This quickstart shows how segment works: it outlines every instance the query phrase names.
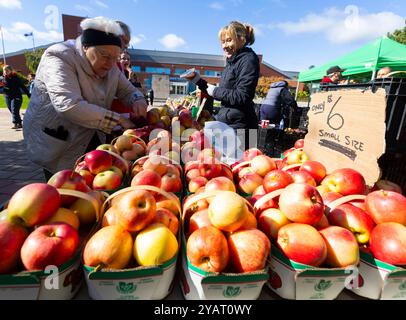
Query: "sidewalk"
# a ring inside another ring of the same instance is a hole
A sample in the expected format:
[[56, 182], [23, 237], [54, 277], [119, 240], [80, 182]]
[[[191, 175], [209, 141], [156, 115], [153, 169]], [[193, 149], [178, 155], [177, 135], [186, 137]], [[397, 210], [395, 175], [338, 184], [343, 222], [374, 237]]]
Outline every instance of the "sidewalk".
[[27, 159], [23, 137], [22, 129], [15, 130], [11, 128], [11, 116], [8, 109], [0, 109], [0, 205], [2, 204], [10, 198], [12, 194], [25, 185], [35, 182], [45, 182], [42, 172], [42, 169], [38, 166], [32, 163]]

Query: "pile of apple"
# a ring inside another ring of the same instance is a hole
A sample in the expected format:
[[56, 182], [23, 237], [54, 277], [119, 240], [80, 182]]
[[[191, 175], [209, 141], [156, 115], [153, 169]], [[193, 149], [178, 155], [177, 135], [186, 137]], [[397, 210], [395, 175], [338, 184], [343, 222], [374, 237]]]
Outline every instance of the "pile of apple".
[[[17, 191], [11, 198], [6, 209], [0, 213], [0, 274], [8, 274], [23, 270], [32, 271], [44, 270], [48, 266], [53, 265], [58, 267], [71, 259], [80, 247], [81, 238], [85, 236], [96, 220], [96, 210], [89, 201], [69, 196], [62, 196], [53, 185], [41, 183], [34, 183], [25, 186]], [[92, 191], [88, 193], [101, 205], [103, 200], [100, 192]]]
[[[86, 244], [83, 254], [83, 260], [85, 265], [92, 267], [106, 269], [119, 269], [134, 268], [138, 266], [153, 266], [162, 264], [172, 259], [178, 253], [178, 242], [177, 238], [179, 222], [178, 217], [179, 211], [176, 204], [176, 198], [163, 198], [157, 193], [139, 189], [135, 190], [124, 190], [112, 196], [111, 205], [105, 213], [102, 222], [102, 228], [93, 235]], [[167, 202], [160, 206], [159, 202]]]
[[[78, 163], [75, 168], [75, 172], [82, 176], [89, 187], [94, 190], [106, 190], [108, 191], [117, 189], [121, 186], [128, 171], [128, 166], [129, 164], [117, 157], [104, 150], [94, 150], [88, 153], [84, 156], [84, 160]], [[57, 182], [53, 183], [53, 181], [59, 179], [59, 174], [50, 180], [58, 189], [61, 185]], [[66, 171], [61, 171], [60, 175], [64, 177], [62, 173]]]
[[233, 176], [230, 167], [220, 161], [220, 155], [216, 149], [212, 148], [207, 148], [197, 153], [197, 161], [192, 161], [185, 164], [185, 174], [188, 193], [200, 193], [219, 190], [236, 192], [236, 188], [233, 181]]
[[183, 189], [183, 185], [181, 176], [183, 171], [181, 166], [177, 164], [173, 164], [172, 161], [164, 157], [154, 155], [143, 158], [134, 164], [131, 174], [132, 178], [131, 183], [132, 187], [143, 185], [153, 186], [171, 193], [181, 193]]
[[206, 198], [200, 198], [203, 194], [190, 196], [184, 203], [185, 219], [185, 237], [187, 235], [186, 254], [191, 264], [205, 271], [218, 273], [223, 272], [242, 273], [259, 271], [265, 268], [270, 253], [271, 243], [265, 234], [257, 228], [257, 223], [253, 212], [249, 208], [245, 199], [231, 191], [220, 191], [214, 197]]
[[[262, 184], [253, 185], [251, 189], [253, 195], [249, 199], [256, 209], [259, 228], [276, 243], [283, 253], [291, 260], [312, 266], [343, 267], [359, 263], [359, 246], [368, 246], [374, 256], [387, 262], [401, 265], [406, 263], [406, 226], [406, 199], [399, 193], [390, 190], [394, 189], [401, 192], [398, 186], [389, 182], [379, 181], [372, 190], [379, 188], [387, 189], [371, 192], [366, 185], [364, 177], [356, 170], [345, 168], [328, 173], [322, 163], [310, 160], [300, 145], [285, 152], [285, 158], [274, 165], [277, 169], [268, 172], [262, 179]], [[249, 170], [259, 170], [260, 166], [255, 166], [255, 159], [266, 159], [265, 163], [272, 163], [271, 158], [267, 159], [260, 155], [252, 155]], [[246, 151], [247, 160], [251, 154], [259, 153], [254, 148]], [[236, 173], [240, 174], [244, 168], [237, 168]], [[391, 254], [391, 248], [396, 248]], [[395, 251], [398, 259], [394, 258]]]
[[169, 131], [165, 130], [156, 130], [156, 137], [153, 133], [149, 142], [146, 149], [146, 154], [152, 156], [156, 155], [165, 157], [171, 160], [175, 163], [180, 163], [180, 157], [181, 149], [180, 144], [175, 141], [177, 140], [172, 139], [172, 135]]
[[146, 143], [141, 139], [136, 137], [133, 133], [133, 129], [128, 129], [120, 136], [115, 139], [113, 144], [104, 144], [97, 147], [97, 150], [107, 150], [114, 153], [120, 155], [124, 159], [128, 161], [134, 161], [146, 155]]

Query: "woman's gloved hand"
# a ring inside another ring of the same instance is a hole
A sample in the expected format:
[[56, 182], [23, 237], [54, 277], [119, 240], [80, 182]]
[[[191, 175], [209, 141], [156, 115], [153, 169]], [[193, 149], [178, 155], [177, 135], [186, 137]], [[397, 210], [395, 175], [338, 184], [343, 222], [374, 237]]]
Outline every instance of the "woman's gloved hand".
[[130, 120], [123, 116], [120, 116], [119, 121], [119, 125], [125, 129], [126, 131], [126, 129], [130, 129], [135, 128], [135, 124]]

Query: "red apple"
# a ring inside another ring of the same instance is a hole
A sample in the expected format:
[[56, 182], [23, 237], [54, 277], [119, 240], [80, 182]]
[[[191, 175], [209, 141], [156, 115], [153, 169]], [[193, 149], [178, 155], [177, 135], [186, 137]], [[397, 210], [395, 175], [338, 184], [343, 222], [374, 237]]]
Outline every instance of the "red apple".
[[159, 175], [160, 176], [164, 175], [167, 171], [167, 161], [158, 156], [150, 156], [143, 165], [143, 167], [145, 170], [149, 170], [153, 171]]
[[324, 204], [322, 199], [316, 188], [307, 184], [295, 184], [290, 185], [285, 188], [280, 196], [279, 201], [280, 209], [289, 220], [293, 222], [312, 224], [319, 222], [323, 215], [324, 211]]
[[48, 184], [40, 183], [34, 183], [25, 186], [17, 191], [11, 198], [8, 205], [8, 214], [7, 218], [11, 223], [20, 224], [26, 227], [32, 227], [43, 222], [54, 214], [60, 206], [61, 202], [60, 194], [56, 188]]
[[391, 191], [379, 190], [381, 191], [375, 191], [367, 195], [365, 202], [367, 211], [372, 218], [377, 224], [387, 222], [396, 222], [401, 224], [406, 225], [406, 197], [399, 193]]
[[326, 264], [331, 267], [336, 268], [342, 268], [353, 265], [358, 265], [359, 261], [359, 248], [358, 243], [353, 234], [348, 230], [344, 228], [335, 226], [331, 226], [319, 231], [327, 245], [327, 253]]
[[133, 241], [130, 233], [120, 226], [116, 225], [105, 227], [96, 232], [89, 240], [86, 245], [83, 252], [83, 261], [86, 266], [94, 267], [98, 267], [110, 269], [123, 269], [128, 265], [132, 256], [134, 239]]
[[303, 163], [299, 170], [304, 171], [310, 174], [315, 180], [318, 185], [325, 177], [326, 175], [326, 170], [325, 166], [321, 163], [317, 161], [314, 161], [310, 160]]
[[206, 159], [205, 163], [199, 163], [198, 167], [200, 175], [203, 177], [207, 178], [209, 180], [211, 179], [219, 176], [222, 170], [222, 166], [218, 163], [218, 161], [213, 158], [209, 162], [206, 157]]
[[118, 173], [113, 171], [107, 170], [108, 171], [103, 171], [99, 173], [94, 177], [93, 184], [93, 190], [114, 190], [120, 187], [122, 180], [119, 174]]
[[204, 209], [194, 213], [190, 218], [189, 223], [189, 234], [191, 234], [198, 229], [209, 226], [212, 226], [208, 214], [208, 209]]
[[85, 161], [88, 167], [90, 172], [96, 175], [97, 174], [108, 169], [112, 166], [112, 156], [108, 153], [102, 150], [95, 150], [90, 152], [85, 155]]
[[316, 223], [311, 226], [315, 227], [317, 230], [321, 230], [330, 226], [327, 216], [324, 213], [323, 215], [319, 222]]
[[251, 148], [245, 151], [244, 150], [243, 157], [243, 162], [250, 161], [254, 158], [259, 155], [263, 155], [263, 152], [260, 150], [256, 148]]
[[240, 190], [241, 191], [247, 194], [252, 194], [255, 190], [257, 188], [263, 184], [263, 178], [259, 175], [255, 173], [246, 173], [240, 180], [238, 185]]
[[199, 169], [193, 169], [189, 171], [186, 174], [186, 179], [188, 182], [195, 178], [200, 177], [200, 173]]
[[[272, 208], [278, 208], [278, 203], [276, 199], [275, 198], [267, 201], [267, 202], [256, 209], [257, 215], [257, 216], [262, 212], [265, 210]], [[247, 198], [247, 199], [253, 207], [256, 203], [259, 199], [263, 197], [263, 195], [254, 195], [251, 197]]]
[[316, 182], [312, 176], [308, 172], [304, 171], [293, 171], [295, 172], [290, 172], [290, 174], [294, 181], [294, 183], [305, 183], [315, 187], [317, 186]]
[[289, 165], [303, 163], [309, 160], [309, 157], [303, 149], [296, 149], [290, 152], [289, 152], [286, 158], [287, 160], [287, 164]]
[[251, 167], [253, 171], [262, 177], [264, 177], [271, 171], [276, 169], [276, 165], [273, 159], [265, 155], [259, 155], [257, 156], [251, 160]]
[[316, 267], [320, 266], [324, 262], [327, 257], [327, 246], [321, 234], [313, 227], [306, 224], [292, 223], [281, 227], [278, 233], [277, 242], [278, 246], [289, 259], [294, 261], [300, 263]]
[[293, 183], [294, 181], [292, 177], [289, 173], [279, 170], [273, 170], [266, 175], [263, 181], [263, 185], [266, 192], [267, 193], [280, 189], [282, 189]]
[[25, 241], [21, 249], [21, 258], [24, 266], [28, 271], [39, 270], [44, 270], [47, 266], [54, 265], [58, 267], [60, 266], [72, 258], [78, 247], [79, 243], [79, 238], [78, 231], [68, 224], [64, 223], [54, 223], [56, 224], [44, 225], [39, 227], [32, 232]]
[[170, 211], [166, 209], [162, 208], [156, 210], [156, 214], [154, 218], [151, 223], [152, 224], [157, 223], [161, 223], [167, 227], [176, 237], [179, 229], [179, 221], [177, 217]]
[[85, 181], [88, 187], [92, 188], [93, 181], [95, 176], [89, 171], [88, 170], [80, 169], [81, 170], [77, 171], [83, 178]]
[[29, 233], [24, 227], [14, 224], [8, 221], [1, 221], [0, 224], [0, 274], [11, 273], [15, 268], [18, 264], [20, 260], [20, 251], [22, 246]]
[[265, 268], [269, 254], [270, 254], [271, 243], [265, 234], [261, 231], [257, 229], [248, 229], [231, 233], [228, 239], [230, 262], [231, 270], [241, 273], [260, 271]]
[[382, 223], [376, 226], [371, 235], [370, 242], [370, 248], [375, 258], [390, 264], [395, 265], [402, 266], [406, 265], [406, 227], [401, 224], [393, 222], [389, 222], [385, 223]]
[[118, 215], [117, 216], [117, 221], [119, 225], [120, 225], [130, 232], [136, 232], [141, 230], [149, 224], [154, 219], [156, 212], [156, 200], [150, 192], [143, 190], [136, 190], [134, 191], [130, 191], [120, 196], [114, 204], [117, 208]]
[[182, 182], [180, 176], [172, 171], [165, 174], [161, 179], [161, 187], [164, 191], [177, 193], [182, 191]]
[[304, 147], [304, 139], [300, 139], [296, 141], [294, 145], [294, 148], [299, 149]]
[[364, 244], [368, 243], [371, 233], [375, 226], [375, 224], [371, 217], [363, 210], [348, 203], [346, 203], [339, 206], [333, 210], [328, 214], [328, 220], [331, 225], [339, 226], [347, 229], [354, 233], [357, 240], [360, 244]]
[[205, 186], [206, 185], [208, 181], [206, 178], [199, 176], [195, 178], [194, 178], [189, 182], [188, 187], [189, 192], [194, 193], [200, 188]]
[[236, 189], [234, 184], [233, 181], [225, 177], [216, 177], [207, 182], [205, 186], [205, 191], [207, 192], [219, 190], [226, 191], [231, 191], [236, 192]]
[[227, 266], [229, 259], [229, 250], [227, 240], [223, 233], [215, 227], [208, 226], [195, 230], [190, 236], [187, 241], [186, 255], [191, 264], [207, 272], [222, 272]]
[[366, 185], [364, 177], [360, 173], [353, 169], [347, 168], [342, 168], [344, 169], [339, 169], [326, 176], [321, 183], [321, 184], [329, 187], [330, 191], [336, 192], [342, 194], [343, 196], [355, 194], [364, 194], [366, 190]]
[[[158, 173], [148, 169], [146, 169], [137, 174], [132, 180], [131, 182], [131, 186], [146, 185], [154, 186], [158, 188], [162, 187], [161, 186], [162, 181], [161, 177]], [[167, 170], [166, 168], [165, 171]]]
[[285, 225], [291, 223], [282, 212], [278, 209], [274, 208], [270, 208], [262, 212], [259, 216], [258, 221], [259, 229], [263, 231], [269, 238], [273, 239], [277, 239], [277, 235], [280, 228]]
[[242, 226], [243, 226], [247, 218], [247, 215], [250, 214], [249, 210], [244, 198], [243, 198], [234, 192], [230, 191], [220, 191], [211, 201], [209, 207], [208, 212], [211, 224], [222, 231], [233, 232], [237, 230]]
[[[49, 179], [48, 184], [58, 189], [65, 189], [74, 190], [87, 193], [86, 192], [90, 191], [85, 179], [78, 173], [71, 170], [63, 170], [56, 173]], [[61, 202], [63, 206], [68, 206], [74, 202], [78, 198], [70, 196], [61, 196]]]

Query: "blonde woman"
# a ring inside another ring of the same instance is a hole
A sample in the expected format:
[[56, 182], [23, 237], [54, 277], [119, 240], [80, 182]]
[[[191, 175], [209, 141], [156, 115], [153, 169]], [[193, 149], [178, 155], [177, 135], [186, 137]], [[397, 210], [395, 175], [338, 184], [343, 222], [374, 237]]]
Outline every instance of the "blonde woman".
[[202, 92], [206, 93], [215, 99], [221, 101], [221, 108], [215, 120], [223, 122], [235, 129], [258, 129], [258, 120], [255, 112], [253, 100], [255, 95], [255, 89], [258, 82], [260, 66], [258, 56], [250, 47], [255, 41], [254, 31], [253, 27], [247, 24], [243, 24], [237, 21], [233, 21], [219, 31], [219, 39], [226, 58], [226, 65], [221, 77], [220, 83], [218, 87], [207, 83], [206, 81], [200, 78], [199, 74], [193, 73], [185, 78], [196, 84]]
[[61, 169], [71, 168], [77, 159], [86, 152], [96, 148], [100, 144], [105, 142], [105, 135], [110, 133], [118, 125], [125, 129], [136, 126], [124, 116], [110, 110], [114, 97], [130, 107], [135, 116], [145, 117], [147, 106], [143, 94], [129, 82], [125, 76], [117, 67], [117, 62], [122, 49], [122, 39], [123, 31], [117, 22], [103, 17], [91, 18], [81, 21], [82, 34], [74, 41], [69, 41], [51, 46], [45, 51], [38, 68], [30, 103], [25, 115], [23, 129], [29, 160], [43, 167], [46, 179]]

